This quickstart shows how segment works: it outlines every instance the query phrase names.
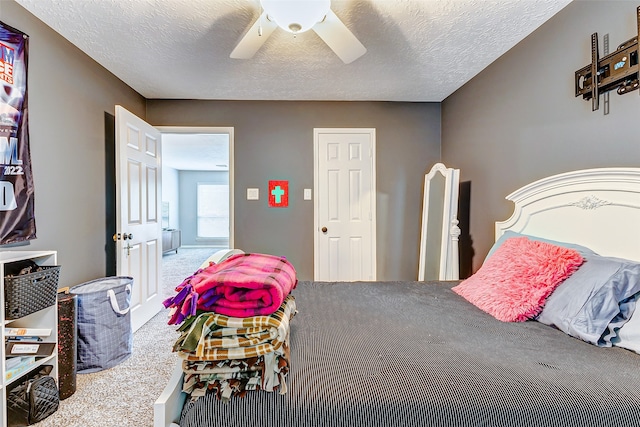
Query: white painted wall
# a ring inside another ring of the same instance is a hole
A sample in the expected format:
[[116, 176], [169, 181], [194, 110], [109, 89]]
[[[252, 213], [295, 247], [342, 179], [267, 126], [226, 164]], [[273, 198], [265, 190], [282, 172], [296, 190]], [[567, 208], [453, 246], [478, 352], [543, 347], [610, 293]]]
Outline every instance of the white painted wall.
[[162, 202], [168, 202], [170, 210], [169, 213], [169, 228], [179, 228], [180, 220], [180, 214], [179, 203], [180, 199], [179, 194], [179, 171], [170, 167], [162, 165]]

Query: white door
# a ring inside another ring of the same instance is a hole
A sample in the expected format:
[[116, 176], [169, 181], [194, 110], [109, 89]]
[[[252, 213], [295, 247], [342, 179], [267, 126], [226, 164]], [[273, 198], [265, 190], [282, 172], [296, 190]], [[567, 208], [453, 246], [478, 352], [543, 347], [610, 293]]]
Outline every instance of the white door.
[[376, 222], [375, 207], [376, 203], [375, 166], [375, 129], [314, 129], [314, 146], [315, 152], [314, 173], [315, 198], [314, 279], [321, 281], [365, 281], [376, 280]]
[[131, 300], [131, 311], [132, 327], [134, 332], [160, 311], [162, 304], [160, 292], [162, 247], [160, 214], [161, 194], [161, 132], [120, 106], [116, 106], [116, 222], [117, 274], [121, 276], [130, 276], [134, 278]]

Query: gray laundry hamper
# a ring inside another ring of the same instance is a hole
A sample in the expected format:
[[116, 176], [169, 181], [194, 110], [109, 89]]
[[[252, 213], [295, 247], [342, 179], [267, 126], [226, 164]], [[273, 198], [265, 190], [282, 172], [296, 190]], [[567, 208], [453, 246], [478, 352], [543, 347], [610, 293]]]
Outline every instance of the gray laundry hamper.
[[126, 276], [114, 276], [95, 280], [71, 287], [70, 293], [77, 296], [77, 373], [89, 373], [99, 371], [113, 367], [127, 359], [132, 354], [132, 332], [130, 308], [133, 278]]

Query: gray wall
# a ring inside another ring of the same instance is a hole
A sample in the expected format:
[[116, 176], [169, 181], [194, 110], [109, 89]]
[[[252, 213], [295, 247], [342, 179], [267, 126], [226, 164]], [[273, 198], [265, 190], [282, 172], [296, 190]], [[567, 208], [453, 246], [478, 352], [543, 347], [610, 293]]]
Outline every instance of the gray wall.
[[609, 33], [611, 50], [636, 35], [636, 1], [574, 1], [556, 16], [448, 98], [442, 104], [442, 151], [444, 164], [460, 168], [462, 181], [471, 181], [471, 234], [475, 249], [474, 269], [478, 269], [493, 241], [494, 221], [507, 219], [512, 213], [512, 204], [504, 199], [506, 195], [528, 183], [549, 175], [585, 168], [640, 165], [640, 138], [637, 125], [640, 115], [640, 101], [638, 91], [621, 96], [612, 91], [610, 115], [603, 115], [602, 98], [600, 111], [591, 112], [591, 103], [574, 96], [574, 72], [591, 62], [590, 37], [595, 32], [599, 33], [601, 57], [603, 35]]
[[[147, 120], [155, 126], [234, 126], [234, 174], [235, 246], [247, 251], [272, 253], [286, 256], [296, 268], [300, 279], [313, 279], [313, 201], [302, 201], [303, 188], [313, 188], [313, 129], [320, 127], [376, 127], [377, 139], [377, 279], [413, 279], [417, 276], [423, 176], [440, 158], [440, 103], [332, 102], [148, 100], [147, 105]], [[288, 208], [268, 208], [265, 194], [267, 182], [274, 179], [288, 180], [292, 197]], [[245, 200], [247, 187], [261, 188], [261, 198], [258, 203]]]
[[229, 242], [220, 242], [219, 239], [196, 239], [197, 233], [197, 184], [202, 183], [225, 184], [229, 183], [229, 172], [207, 171], [189, 171], [183, 170], [179, 172], [179, 210], [180, 218], [179, 227], [181, 230], [181, 235], [182, 245], [191, 246], [207, 246], [221, 244], [227, 246]]
[[60, 286], [70, 286], [105, 275], [105, 210], [105, 111], [114, 115], [114, 105], [120, 104], [143, 118], [145, 113], [145, 99], [84, 54], [12, 0], [1, 0], [2, 6], [1, 21], [30, 35], [28, 88], [30, 144], [35, 190], [35, 206], [37, 238], [28, 245], [14, 248], [18, 250], [57, 250], [61, 271]]

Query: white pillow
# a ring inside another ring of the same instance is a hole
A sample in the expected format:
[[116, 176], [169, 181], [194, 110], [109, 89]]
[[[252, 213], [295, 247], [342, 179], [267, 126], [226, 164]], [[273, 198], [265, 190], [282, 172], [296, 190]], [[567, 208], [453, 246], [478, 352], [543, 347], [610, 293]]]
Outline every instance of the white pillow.
[[244, 251], [237, 249], [223, 249], [218, 251], [209, 257], [201, 264], [200, 268], [205, 268], [209, 266], [211, 261], [217, 264], [225, 260], [233, 255], [239, 254], [243, 254]]

